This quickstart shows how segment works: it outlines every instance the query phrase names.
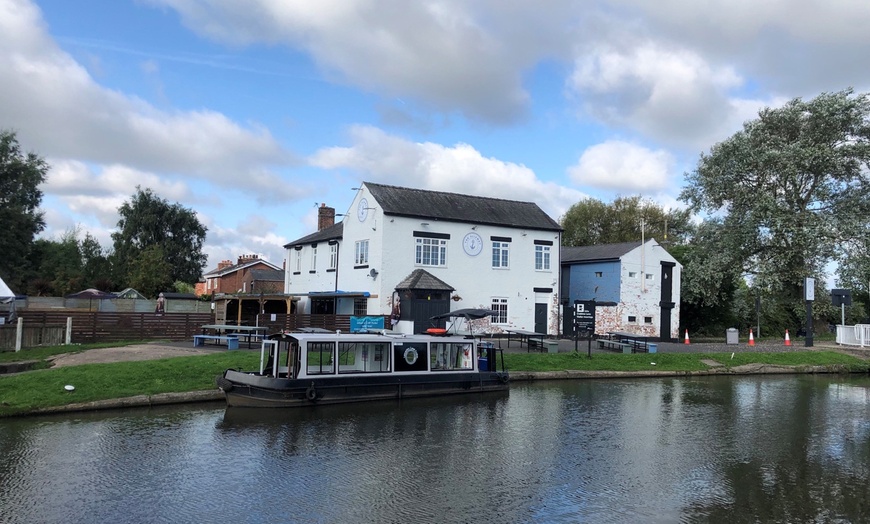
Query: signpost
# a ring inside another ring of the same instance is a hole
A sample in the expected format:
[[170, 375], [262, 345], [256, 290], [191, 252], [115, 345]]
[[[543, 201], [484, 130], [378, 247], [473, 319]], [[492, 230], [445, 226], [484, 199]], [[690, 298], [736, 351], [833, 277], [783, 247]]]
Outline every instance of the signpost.
[[594, 300], [585, 301], [575, 300], [573, 310], [573, 314], [575, 341], [575, 353], [577, 349], [578, 338], [581, 332], [586, 332], [588, 343], [588, 357], [591, 358], [591, 346], [595, 328], [595, 312], [596, 304]]
[[814, 300], [814, 290], [815, 278], [806, 277], [804, 284], [804, 296], [806, 303], [806, 316], [807, 314], [806, 326], [805, 347], [813, 347], [813, 330], [812, 307], [812, 303]]

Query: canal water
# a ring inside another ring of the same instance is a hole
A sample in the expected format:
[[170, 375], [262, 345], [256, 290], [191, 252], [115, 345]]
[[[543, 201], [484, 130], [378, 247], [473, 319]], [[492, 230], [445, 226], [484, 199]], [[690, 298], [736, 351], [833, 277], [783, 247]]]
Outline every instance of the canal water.
[[866, 377], [778, 376], [564, 381], [514, 384], [509, 393], [286, 410], [228, 410], [216, 404], [0, 420], [0, 523], [302, 522], [371, 523], [708, 522], [870, 522], [870, 380]]

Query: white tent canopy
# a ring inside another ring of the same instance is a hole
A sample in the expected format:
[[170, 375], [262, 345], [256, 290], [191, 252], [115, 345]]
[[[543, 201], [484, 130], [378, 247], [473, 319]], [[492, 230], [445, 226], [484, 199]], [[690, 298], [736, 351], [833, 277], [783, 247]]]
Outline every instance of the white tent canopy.
[[14, 298], [16, 295], [8, 286], [2, 279], [0, 276], [0, 300], [10, 298]]

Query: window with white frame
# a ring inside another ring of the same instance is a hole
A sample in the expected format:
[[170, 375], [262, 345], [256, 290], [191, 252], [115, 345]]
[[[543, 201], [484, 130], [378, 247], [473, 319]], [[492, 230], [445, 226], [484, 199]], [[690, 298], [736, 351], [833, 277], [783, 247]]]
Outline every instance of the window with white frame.
[[446, 240], [435, 238], [416, 238], [415, 264], [425, 266], [446, 266], [446, 260], [447, 244]]
[[632, 272], [631, 270], [628, 274], [628, 277], [631, 278], [636, 278], [637, 276], [637, 272]]
[[645, 276], [646, 280], [653, 280], [654, 278], [654, 274], [650, 273], [646, 273]]
[[312, 247], [311, 262], [310, 270], [315, 272], [316, 268], [317, 250], [317, 245], [313, 245]]
[[298, 273], [301, 272], [302, 260], [302, 250], [300, 249], [301, 250], [296, 250], [295, 255], [295, 267], [294, 271]]
[[535, 270], [550, 270], [550, 249], [551, 249], [549, 245], [535, 245]]
[[330, 258], [329, 269], [336, 269], [337, 265], [338, 249], [338, 243], [331, 243], [329, 246], [329, 254]]
[[508, 298], [493, 297], [491, 303], [491, 309], [496, 313], [491, 318], [493, 324], [506, 324], [508, 321]]
[[369, 260], [369, 240], [363, 240], [355, 242], [355, 254], [354, 265], [364, 265], [368, 264]]
[[509, 250], [510, 244], [506, 242], [494, 241], [492, 245], [492, 268], [509, 268]]

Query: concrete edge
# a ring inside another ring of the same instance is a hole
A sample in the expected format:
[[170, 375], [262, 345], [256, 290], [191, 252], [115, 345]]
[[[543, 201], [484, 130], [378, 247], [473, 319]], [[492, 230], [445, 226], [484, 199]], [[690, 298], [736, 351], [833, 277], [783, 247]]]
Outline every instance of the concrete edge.
[[[760, 375], [771, 374], [845, 374], [852, 373], [844, 366], [781, 366], [761, 364], [751, 364], [729, 368], [725, 367], [698, 371], [659, 371], [655, 370], [626, 372], [614, 371], [587, 371], [573, 370], [542, 372], [510, 372], [510, 381], [517, 381], [626, 378], [655, 378], [668, 377]], [[70, 404], [31, 411], [20, 415], [63, 413], [177, 404], [221, 401], [225, 399], [223, 391], [217, 389], [188, 392], [155, 394]]]

